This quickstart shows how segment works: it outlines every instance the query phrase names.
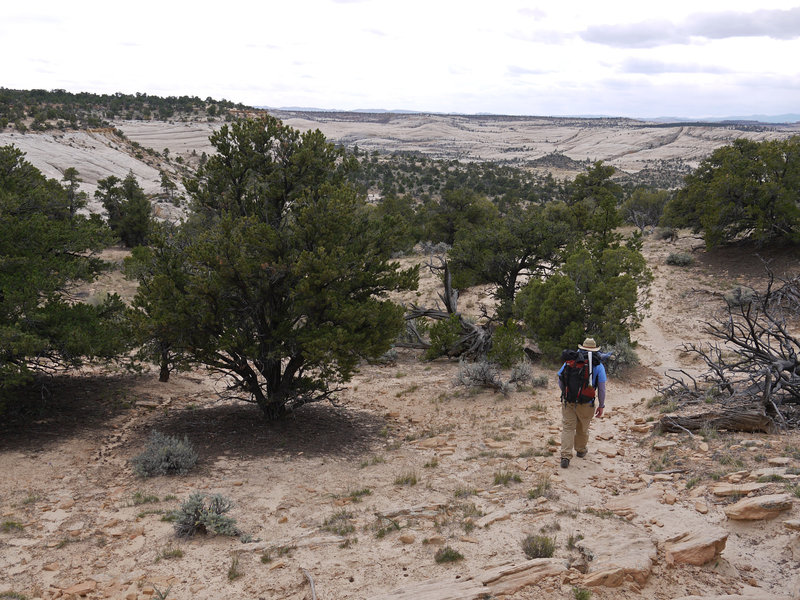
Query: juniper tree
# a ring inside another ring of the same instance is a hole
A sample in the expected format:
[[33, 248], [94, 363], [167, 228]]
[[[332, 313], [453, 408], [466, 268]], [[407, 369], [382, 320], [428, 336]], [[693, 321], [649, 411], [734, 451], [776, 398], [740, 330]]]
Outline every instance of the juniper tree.
[[72, 294], [75, 284], [91, 281], [104, 269], [105, 264], [97, 256], [97, 252], [110, 243], [114, 237], [100, 218], [77, 215], [68, 192], [57, 181], [46, 178], [24, 158], [24, 153], [12, 146], [0, 147], [0, 392], [27, 381], [37, 372], [52, 371], [78, 365], [86, 358], [114, 356], [120, 351], [125, 334], [122, 303], [116, 295], [95, 304], [78, 303]]
[[[149, 278], [161, 276], [158, 292], [142, 285], [136, 302], [159, 314], [175, 313], [168, 318], [181, 325], [181, 344], [187, 361], [221, 372], [244, 400], [257, 403], [267, 418], [277, 418], [289, 408], [331, 397], [350, 376], [361, 358], [376, 358], [387, 350], [403, 326], [403, 308], [386, 299], [389, 291], [416, 288], [417, 269], [401, 270], [398, 264], [389, 262], [387, 245], [381, 243], [382, 232], [371, 223], [363, 198], [344, 182], [344, 175], [351, 166], [343, 151], [328, 143], [319, 131], [298, 132], [272, 117], [239, 120], [224, 126], [210, 138], [217, 151], [185, 184], [196, 210], [190, 220], [176, 231], [170, 251], [179, 253], [179, 260], [168, 263], [180, 272], [169, 275], [156, 259], [148, 267]], [[153, 251], [155, 255], [164, 250], [164, 242], [157, 238]]]

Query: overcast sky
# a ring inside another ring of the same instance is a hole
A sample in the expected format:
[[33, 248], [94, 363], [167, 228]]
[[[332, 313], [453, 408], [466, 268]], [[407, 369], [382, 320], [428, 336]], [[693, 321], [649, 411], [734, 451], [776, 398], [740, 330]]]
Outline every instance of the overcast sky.
[[224, 98], [250, 105], [278, 107], [296, 106], [344, 109], [399, 109], [438, 112], [524, 114], [706, 117], [800, 112], [800, 1], [672, 0], [662, 2], [471, 0], [219, 0], [215, 2], [31, 0], [4, 4], [0, 24], [0, 87], [20, 89], [38, 88], [105, 93], [122, 92]]

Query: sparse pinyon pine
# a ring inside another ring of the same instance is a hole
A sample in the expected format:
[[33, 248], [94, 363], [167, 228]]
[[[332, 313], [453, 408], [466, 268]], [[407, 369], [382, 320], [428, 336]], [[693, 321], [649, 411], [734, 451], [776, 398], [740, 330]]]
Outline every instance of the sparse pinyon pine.
[[375, 360], [386, 352], [404, 327], [403, 307], [386, 298], [389, 292], [417, 289], [418, 267], [403, 269], [389, 258], [393, 249], [386, 243], [389, 226], [370, 221], [365, 201], [346, 180], [346, 174], [356, 166], [351, 156], [327, 141], [319, 130], [301, 133], [269, 115], [258, 119], [241, 119], [224, 125], [209, 138], [217, 150], [186, 184], [195, 211], [185, 224], [153, 234], [150, 251], [140, 253], [131, 269], [139, 274], [139, 292], [133, 304], [150, 320], [152, 337], [160, 343], [181, 349], [176, 359], [185, 364], [204, 365], [228, 376], [243, 400], [257, 404], [266, 419], [275, 419], [306, 403], [328, 399], [350, 378], [361, 359]]

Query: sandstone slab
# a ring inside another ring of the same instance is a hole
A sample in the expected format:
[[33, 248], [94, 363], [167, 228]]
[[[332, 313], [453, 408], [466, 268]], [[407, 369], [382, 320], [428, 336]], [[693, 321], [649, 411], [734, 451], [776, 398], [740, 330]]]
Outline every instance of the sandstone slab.
[[76, 584], [68, 588], [63, 590], [64, 595], [68, 596], [71, 595], [81, 596], [85, 596], [92, 592], [96, 589], [97, 585], [96, 581], [90, 580], [86, 580], [86, 581]]
[[769, 483], [759, 483], [755, 482], [739, 484], [723, 482], [713, 486], [711, 490], [714, 495], [722, 497], [737, 496], [745, 496], [753, 492], [756, 492], [768, 487]]
[[586, 559], [589, 566], [589, 572], [584, 579], [584, 585], [592, 587], [600, 586], [617, 587], [628, 581], [633, 581], [640, 585], [646, 584], [657, 555], [656, 545], [650, 537], [636, 529], [631, 528], [602, 533], [595, 536], [590, 536], [580, 541], [577, 546]]
[[678, 536], [665, 540], [665, 557], [668, 565], [685, 564], [701, 566], [717, 558], [725, 548], [729, 532], [718, 528], [708, 528], [708, 529], [688, 531]]
[[750, 498], [746, 498], [732, 505], [725, 507], [725, 512], [730, 519], [739, 520], [754, 520], [767, 519], [775, 516], [783, 511], [791, 509], [792, 505], [792, 498], [788, 493], [767, 495]]
[[525, 587], [538, 583], [541, 579], [554, 575], [559, 575], [567, 570], [563, 560], [557, 559], [539, 558], [512, 565], [507, 565], [488, 570], [477, 577], [492, 596], [510, 595]]
[[453, 581], [451, 577], [445, 580], [434, 580], [413, 584], [399, 588], [382, 595], [375, 596], [373, 600], [474, 600], [486, 593], [486, 589], [481, 583], [474, 581]]
[[788, 529], [798, 531], [800, 531], [800, 520], [788, 520], [784, 522], [784, 526]]

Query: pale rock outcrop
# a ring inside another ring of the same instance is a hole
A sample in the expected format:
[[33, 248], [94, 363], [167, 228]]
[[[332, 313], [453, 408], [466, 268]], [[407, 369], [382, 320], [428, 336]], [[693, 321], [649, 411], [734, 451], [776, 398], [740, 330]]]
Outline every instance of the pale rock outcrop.
[[754, 482], [750, 483], [738, 484], [723, 482], [713, 486], [711, 490], [714, 495], [722, 497], [737, 496], [745, 496], [751, 493], [759, 491], [769, 486], [769, 483], [760, 483]]
[[725, 512], [730, 519], [739, 520], [757, 520], [770, 518], [785, 510], [789, 510], [792, 506], [792, 498], [788, 493], [767, 495], [750, 498], [746, 498], [724, 508]]
[[664, 549], [667, 565], [686, 564], [700, 566], [717, 558], [725, 548], [729, 532], [718, 528], [707, 528], [699, 530], [685, 532], [678, 536], [666, 540]]
[[580, 541], [577, 545], [582, 554], [586, 557], [589, 570], [582, 583], [587, 586], [595, 586], [618, 587], [628, 580], [643, 585], [649, 577], [657, 555], [656, 546], [652, 539], [636, 529], [631, 528], [590, 536]]
[[567, 571], [563, 559], [539, 558], [516, 564], [498, 567], [484, 572], [477, 577], [487, 589], [485, 590], [493, 596], [500, 596], [512, 594], [525, 587], [536, 583], [546, 577], [560, 574]]
[[732, 595], [726, 594], [721, 595], [705, 596], [691, 595], [672, 599], [675, 600], [793, 600], [791, 597], [782, 595], [776, 595], [771, 592], [760, 592], [755, 594], [741, 595], [736, 594]]

